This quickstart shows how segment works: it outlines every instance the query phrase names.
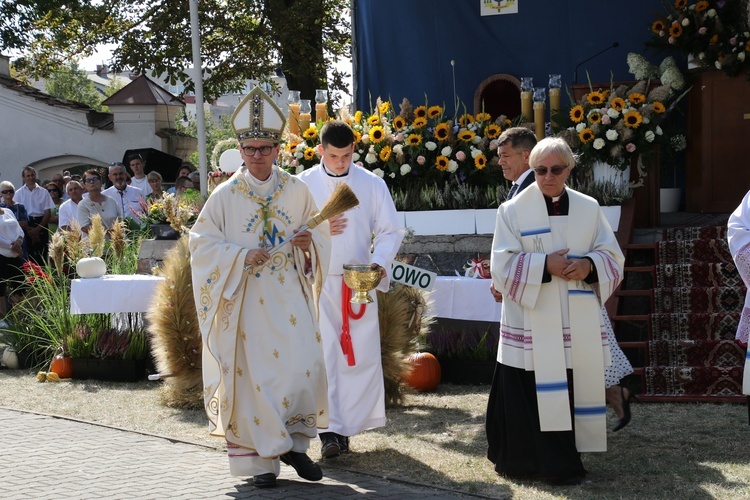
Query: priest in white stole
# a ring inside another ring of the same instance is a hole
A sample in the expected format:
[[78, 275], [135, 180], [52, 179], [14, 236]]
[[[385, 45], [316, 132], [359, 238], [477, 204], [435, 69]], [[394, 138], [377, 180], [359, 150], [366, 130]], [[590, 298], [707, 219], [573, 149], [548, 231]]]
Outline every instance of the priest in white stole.
[[343, 264], [367, 264], [381, 271], [382, 279], [376, 290], [387, 291], [390, 283], [387, 273], [403, 239], [404, 229], [398, 218], [395, 206], [387, 186], [382, 178], [353, 163], [355, 139], [352, 129], [343, 121], [330, 121], [322, 129], [319, 150], [322, 160], [320, 164], [299, 174], [319, 204], [329, 197], [338, 184], [345, 183], [354, 191], [360, 202], [358, 207], [330, 220], [332, 250], [328, 277], [324, 285], [320, 303], [320, 320], [329, 390], [329, 430], [321, 434], [321, 453], [324, 458], [332, 458], [349, 451], [349, 438], [366, 430], [384, 426], [386, 421], [384, 386], [381, 358], [377, 296], [374, 291], [370, 293], [374, 303], [359, 305], [350, 303], [351, 292], [343, 282]]
[[621, 282], [624, 259], [614, 234], [595, 200], [566, 187], [565, 182], [575, 164], [575, 157], [563, 139], [545, 138], [535, 146], [528, 160], [537, 181], [498, 209], [491, 261], [492, 286], [503, 294], [498, 361], [489, 400], [487, 417], [488, 455], [498, 473], [511, 478], [537, 478], [560, 484], [579, 484], [585, 473], [579, 454], [584, 451], [606, 451], [604, 368], [610, 361], [609, 347], [601, 316], [601, 306]]
[[[290, 239], [319, 209], [305, 184], [274, 165], [285, 120], [282, 111], [256, 86], [240, 104], [232, 118], [244, 163], [236, 173], [212, 192], [190, 233], [192, 276], [199, 323], [204, 342], [203, 355], [204, 400], [211, 434], [226, 438], [231, 475], [252, 476], [255, 485], [261, 487], [275, 486], [280, 469], [279, 459], [295, 467], [299, 475], [311, 480], [321, 479], [322, 472], [305, 454], [319, 427], [327, 428], [327, 388], [320, 332], [317, 317], [317, 301], [329, 263], [330, 241], [327, 222]], [[273, 251], [272, 246], [287, 241], [285, 245]]]
[[[748, 290], [746, 296], [736, 334], [736, 339], [747, 346], [750, 335], [750, 190], [745, 196], [740, 204], [729, 218], [727, 235], [730, 252], [740, 275]], [[750, 349], [747, 349], [743, 377], [743, 394], [750, 396]]]

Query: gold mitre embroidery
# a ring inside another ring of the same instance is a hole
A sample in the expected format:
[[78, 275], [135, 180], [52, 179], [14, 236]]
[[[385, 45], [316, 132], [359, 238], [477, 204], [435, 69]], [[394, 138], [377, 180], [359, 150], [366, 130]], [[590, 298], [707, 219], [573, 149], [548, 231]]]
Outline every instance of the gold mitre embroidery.
[[284, 115], [280, 109], [260, 87], [256, 86], [251, 91], [240, 103], [232, 116], [232, 125], [240, 143], [246, 140], [264, 141], [274, 143], [279, 142], [285, 125]]

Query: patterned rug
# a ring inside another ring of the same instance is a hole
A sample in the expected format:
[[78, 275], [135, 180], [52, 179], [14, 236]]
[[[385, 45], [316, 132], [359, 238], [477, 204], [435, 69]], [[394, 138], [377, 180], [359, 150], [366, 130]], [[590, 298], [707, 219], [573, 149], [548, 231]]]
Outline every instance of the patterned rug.
[[722, 262], [701, 262], [685, 264], [661, 264], [656, 266], [656, 287], [661, 288], [688, 287], [740, 287], [744, 289], [744, 284], [741, 279], [734, 263]]
[[688, 399], [690, 395], [730, 396], [742, 395], [742, 382], [743, 366], [734, 367], [648, 367], [645, 371], [647, 390], [648, 395], [684, 396]]
[[735, 396], [743, 394], [741, 390], [745, 348], [734, 340], [739, 319], [746, 293], [746, 289], [731, 258], [726, 239], [726, 213], [716, 225], [708, 226], [697, 220], [690, 220], [690, 226], [664, 229], [664, 239], [657, 247], [658, 257], [655, 275], [647, 365], [644, 370], [645, 394], [651, 396], [683, 396], [686, 400], [699, 396]]
[[722, 226], [710, 226], [665, 228], [663, 231], [663, 240], [668, 241], [703, 240], [716, 239], [726, 239], [727, 229], [726, 223]]
[[658, 288], [654, 290], [654, 313], [737, 313], [741, 312], [745, 297], [745, 290], [737, 287], [678, 287], [674, 288]]
[[726, 239], [712, 239], [708, 240], [664, 241], [658, 243], [658, 264], [686, 264], [700, 262], [725, 262], [729, 263], [733, 262]]
[[740, 316], [739, 312], [734, 313], [717, 313], [713, 314], [695, 313], [651, 314], [651, 340], [734, 340]]
[[740, 367], [744, 365], [745, 349], [737, 340], [703, 340], [699, 341], [689, 340], [683, 341], [659, 340], [649, 342], [649, 358], [651, 367], [696, 367], [700, 366], [707, 367]]

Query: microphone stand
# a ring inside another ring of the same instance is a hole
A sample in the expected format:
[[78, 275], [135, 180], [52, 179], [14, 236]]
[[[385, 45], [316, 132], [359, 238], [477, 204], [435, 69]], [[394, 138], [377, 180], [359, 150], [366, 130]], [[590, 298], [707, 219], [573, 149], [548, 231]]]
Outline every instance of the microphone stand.
[[607, 51], [613, 48], [619, 47], [619, 42], [614, 42], [613, 44], [604, 49], [590, 57], [582, 61], [575, 66], [573, 80], [573, 84], [577, 83], [578, 68], [583, 64], [593, 59]]

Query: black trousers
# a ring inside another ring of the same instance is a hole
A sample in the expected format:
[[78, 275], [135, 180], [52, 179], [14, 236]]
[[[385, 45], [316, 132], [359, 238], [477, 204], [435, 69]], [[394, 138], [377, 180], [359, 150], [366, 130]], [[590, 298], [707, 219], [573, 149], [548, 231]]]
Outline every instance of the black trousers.
[[[45, 225], [40, 232], [38, 241], [34, 242], [31, 238], [27, 238], [28, 244], [28, 250], [29, 258], [33, 260], [38, 264], [43, 265], [47, 258], [48, 252], [49, 232], [47, 227]], [[39, 226], [43, 218], [42, 216], [36, 217], [29, 216], [29, 227], [31, 228]]]

